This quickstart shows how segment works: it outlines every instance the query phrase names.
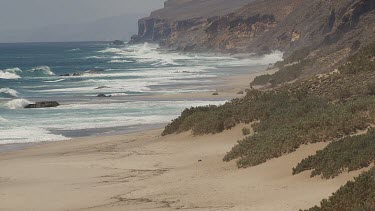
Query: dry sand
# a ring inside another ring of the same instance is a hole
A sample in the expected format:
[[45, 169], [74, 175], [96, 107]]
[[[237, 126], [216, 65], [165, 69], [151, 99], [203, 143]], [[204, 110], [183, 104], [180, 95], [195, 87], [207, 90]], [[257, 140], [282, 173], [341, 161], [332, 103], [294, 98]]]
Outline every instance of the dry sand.
[[[310, 178], [308, 172], [293, 176], [292, 169], [302, 159], [325, 147], [326, 142], [302, 147], [296, 152], [255, 167], [244, 169], [237, 169], [235, 162], [224, 163], [221, 158], [243, 137], [241, 130], [245, 125], [240, 125], [235, 128], [220, 134], [195, 137], [188, 133], [160, 137], [162, 130], [147, 131], [140, 133], [114, 136], [82, 138], [68, 141], [35, 145], [30, 148], [11, 152], [0, 153], [0, 211], [40, 211], [117, 210], [172, 210], [176, 209], [195, 210], [229, 210], [282, 211], [297, 210], [319, 204], [320, 200], [327, 197], [348, 181], [359, 175], [360, 171], [344, 174], [332, 180], [323, 180], [319, 178]], [[220, 96], [213, 96], [209, 93], [178, 95], [166, 95], [165, 98], [212, 97], [237, 96], [237, 92], [248, 87], [248, 82], [254, 75], [245, 77], [239, 76], [226, 78], [222, 86], [218, 88]]]
[[293, 210], [310, 207], [317, 204], [359, 173], [344, 174], [332, 180], [323, 180], [319, 178], [309, 178], [309, 171], [292, 177], [291, 169], [303, 158], [324, 147], [325, 143], [304, 146], [296, 152], [268, 162], [262, 165], [246, 169], [237, 169], [235, 162], [226, 163], [222, 162], [223, 155], [234, 146], [236, 141], [243, 138], [241, 131], [243, 124], [229, 131], [220, 134], [195, 137], [188, 133], [160, 137], [161, 130], [157, 130], [134, 134], [108, 137], [88, 138], [38, 145], [33, 148], [0, 154], [0, 210], [34, 210], [38, 211], [69, 210], [172, 210], [176, 209], [199, 210], [252, 210], [256, 211]]

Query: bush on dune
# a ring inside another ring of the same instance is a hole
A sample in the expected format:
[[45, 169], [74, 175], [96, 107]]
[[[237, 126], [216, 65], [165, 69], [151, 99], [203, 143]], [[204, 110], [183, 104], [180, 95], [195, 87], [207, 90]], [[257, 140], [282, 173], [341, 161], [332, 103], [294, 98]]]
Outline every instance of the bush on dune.
[[370, 171], [364, 173], [355, 179], [355, 181], [350, 181], [333, 194], [329, 199], [325, 199], [321, 202], [320, 206], [316, 206], [305, 211], [370, 211], [375, 210], [375, 168], [373, 167]]
[[251, 85], [265, 85], [269, 83], [273, 86], [275, 86], [292, 81], [296, 79], [300, 76], [301, 76], [303, 72], [302, 71], [305, 67], [312, 64], [313, 63], [309, 60], [302, 60], [300, 62], [286, 66], [281, 67], [280, 70], [273, 74], [268, 74], [256, 77], [252, 83], [251, 81]]
[[[258, 165], [265, 162], [270, 159], [275, 158], [294, 151], [299, 148], [300, 145], [310, 143], [323, 142], [332, 140], [352, 134], [359, 130], [365, 129], [369, 124], [370, 120], [367, 113], [367, 106], [360, 106], [361, 101], [343, 105], [335, 105], [320, 99], [304, 99], [304, 100], [288, 104], [283, 108], [281, 107], [270, 114], [268, 118], [261, 120], [259, 124], [254, 125], [255, 135], [246, 138], [242, 140], [224, 157], [224, 161], [229, 161], [237, 158], [238, 167], [246, 167]], [[371, 103], [375, 103], [375, 99], [372, 99]]]
[[348, 137], [346, 137], [338, 141], [333, 142], [324, 149], [317, 152], [316, 155], [310, 156], [297, 165], [293, 170], [293, 174], [297, 174], [304, 171], [309, 170], [313, 170], [311, 174], [312, 177], [319, 175], [322, 175], [322, 177], [327, 179], [335, 177], [345, 171], [352, 171], [361, 169], [367, 167], [375, 161], [375, 129], [370, 129], [367, 134]]

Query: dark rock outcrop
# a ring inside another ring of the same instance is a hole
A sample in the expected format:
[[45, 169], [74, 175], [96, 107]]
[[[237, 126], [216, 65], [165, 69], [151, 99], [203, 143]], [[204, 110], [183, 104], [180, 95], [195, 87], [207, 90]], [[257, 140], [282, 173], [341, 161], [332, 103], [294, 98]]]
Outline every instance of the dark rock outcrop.
[[85, 74], [83, 73], [68, 73], [70, 74], [65, 74], [59, 75], [64, 77], [77, 76], [81, 76]]
[[94, 89], [106, 89], [111, 87], [105, 86], [100, 86]]
[[58, 107], [60, 104], [58, 102], [54, 101], [43, 101], [41, 102], [37, 102], [33, 104], [30, 104], [24, 107], [25, 108], [43, 108]]
[[116, 40], [112, 42], [111, 45], [121, 46], [126, 44], [125, 43], [125, 42], [120, 40]]
[[97, 69], [93, 69], [82, 72], [78, 72], [66, 74], [59, 75], [61, 76], [66, 77], [78, 76], [81, 76], [89, 74], [100, 74], [100, 73], [105, 71], [105, 69], [99, 68]]
[[112, 97], [112, 95], [100, 94], [98, 94], [97, 97], [104, 98], [108, 97]]

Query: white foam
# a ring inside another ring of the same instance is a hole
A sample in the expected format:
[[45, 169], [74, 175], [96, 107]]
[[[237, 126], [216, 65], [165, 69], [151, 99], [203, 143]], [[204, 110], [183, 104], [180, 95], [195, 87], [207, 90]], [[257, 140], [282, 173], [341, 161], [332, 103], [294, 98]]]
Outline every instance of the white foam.
[[58, 79], [56, 80], [49, 81], [45, 81], [43, 82], [50, 83], [55, 83], [60, 82], [66, 80], [64, 79]]
[[32, 102], [29, 101], [25, 99], [15, 99], [10, 101], [6, 103], [5, 102], [5, 106], [10, 109], [22, 109], [26, 106], [32, 103]]
[[90, 57], [86, 57], [86, 59], [103, 59], [108, 57], [102, 56], [88, 56]]
[[40, 67], [36, 67], [30, 70], [27, 71], [33, 73], [37, 74], [48, 75], [50, 76], [55, 75], [50, 68], [51, 67], [45, 66], [38, 66]]
[[47, 76], [51, 76], [55, 75], [50, 68], [51, 67], [45, 66], [41, 66], [25, 71], [23, 71], [19, 68], [13, 68], [2, 70], [0, 70], [0, 78], [5, 79], [18, 79], [25, 76], [26, 77], [34, 77]]
[[116, 59], [114, 60], [109, 61], [109, 63], [133, 63], [133, 61], [125, 60]]
[[0, 78], [3, 79], [17, 79], [22, 78], [17, 74], [23, 71], [22, 70], [18, 68], [9, 68], [11, 69], [0, 70]]
[[177, 66], [184, 65], [191, 66], [191, 64], [206, 65], [213, 67], [226, 67], [267, 65], [272, 63], [272, 64], [283, 59], [283, 53], [279, 51], [276, 51], [270, 54], [259, 57], [259, 56], [250, 55], [242, 56], [244, 58], [238, 58], [231, 56], [227, 55], [213, 54], [185, 54], [167, 51], [159, 50], [159, 45], [145, 43], [143, 44], [127, 46], [126, 48], [108, 48], [98, 52], [109, 54], [114, 54], [110, 63], [118, 63], [123, 60], [132, 59], [142, 63], [147, 63], [153, 66], [161, 67], [162, 66]]
[[107, 48], [107, 49], [99, 51], [101, 53], [122, 53], [125, 51], [119, 48]]
[[130, 94], [124, 93], [112, 93], [109, 95], [114, 96], [127, 96]]
[[77, 48], [73, 49], [67, 51], [73, 52], [77, 51], [81, 51], [81, 49], [80, 48]]
[[4, 130], [0, 130], [0, 145], [3, 144], [25, 143], [43, 142], [48, 141], [57, 141], [66, 140], [70, 139], [61, 135], [56, 135], [51, 133], [47, 130], [42, 128], [36, 127], [24, 126], [22, 127], [17, 127], [7, 128]]
[[23, 71], [19, 68], [17, 67], [15, 68], [11, 68], [3, 70], [6, 72], [13, 73], [19, 73]]
[[10, 98], [9, 97], [13, 98], [14, 97], [18, 97], [18, 92], [16, 90], [8, 88], [0, 88], [0, 98], [3, 94], [4, 97]]
[[169, 52], [165, 53], [159, 50], [158, 49], [158, 45], [145, 43], [140, 45], [135, 45], [129, 46], [125, 48], [108, 48], [98, 52], [103, 53], [111, 53], [117, 55], [111, 58], [118, 60], [122, 55], [124, 59], [125, 58], [131, 58], [137, 60], [138, 62], [149, 63], [154, 66], [173, 65], [180, 65], [174, 60], [185, 59], [189, 59], [189, 56], [182, 54]]

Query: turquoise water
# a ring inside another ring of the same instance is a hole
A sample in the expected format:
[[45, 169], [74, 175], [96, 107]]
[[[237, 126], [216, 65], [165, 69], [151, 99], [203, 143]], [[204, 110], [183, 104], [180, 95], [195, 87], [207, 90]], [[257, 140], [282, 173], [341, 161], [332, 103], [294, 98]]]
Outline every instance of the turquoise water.
[[[111, 133], [115, 131], [129, 131], [166, 123], [177, 116], [186, 107], [211, 104], [221, 104], [225, 102], [223, 99], [215, 101], [201, 100], [171, 100], [167, 101], [160, 99], [147, 100], [146, 96], [173, 93], [214, 91], [215, 78], [240, 74], [245, 66], [248, 70], [261, 68], [282, 59], [281, 52], [261, 57], [249, 57], [242, 59], [224, 55], [200, 54], [186, 54], [175, 52], [159, 50], [156, 44], [127, 45], [122, 47], [114, 47], [104, 42], [87, 42], [85, 43], [36, 43], [14, 44], [0, 44], [0, 144], [66, 140], [73, 137]], [[56, 108], [34, 109], [23, 109], [25, 105], [37, 101], [58, 101], [62, 105]], [[112, 95], [110, 98], [97, 98], [98, 94]], [[71, 75], [78, 72], [78, 76]]]

